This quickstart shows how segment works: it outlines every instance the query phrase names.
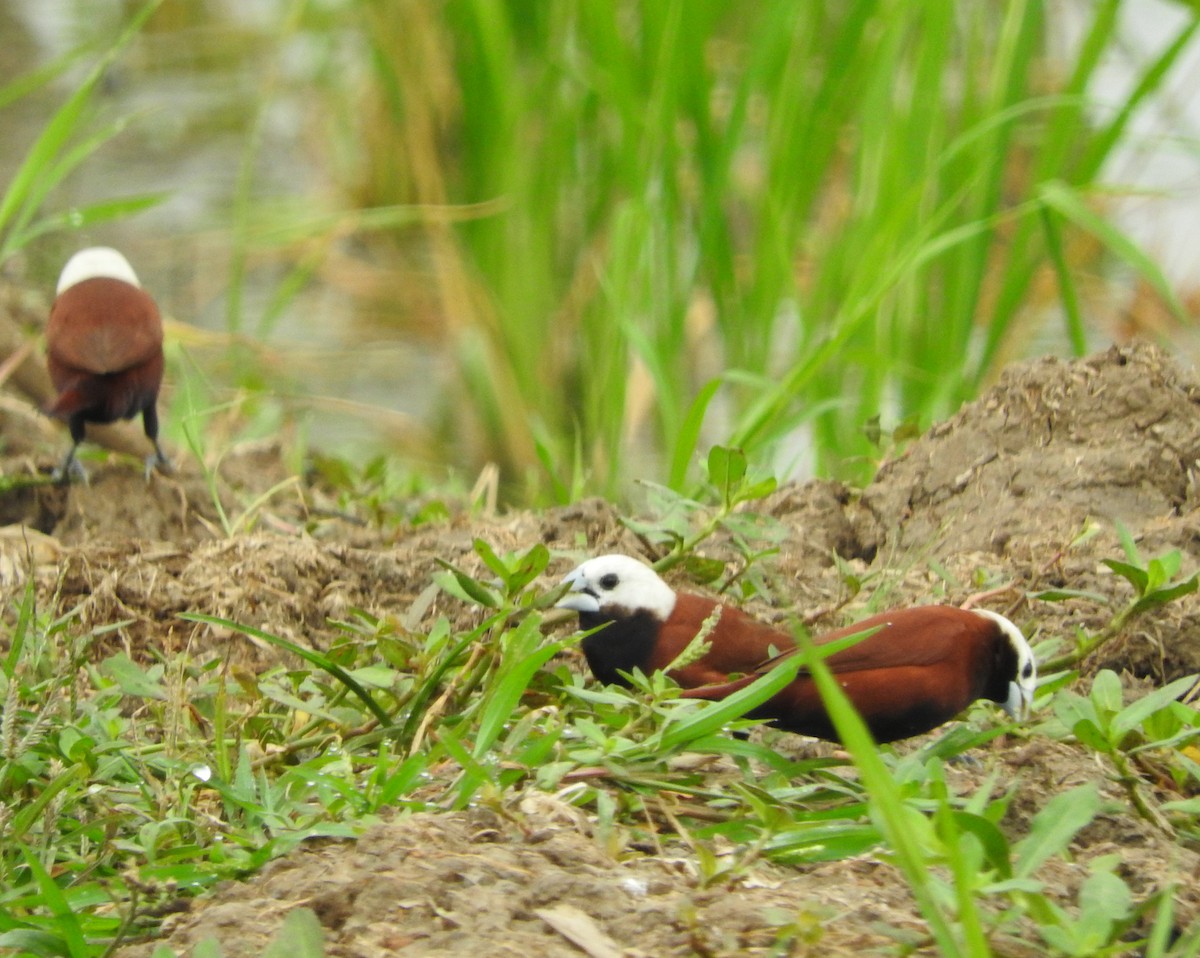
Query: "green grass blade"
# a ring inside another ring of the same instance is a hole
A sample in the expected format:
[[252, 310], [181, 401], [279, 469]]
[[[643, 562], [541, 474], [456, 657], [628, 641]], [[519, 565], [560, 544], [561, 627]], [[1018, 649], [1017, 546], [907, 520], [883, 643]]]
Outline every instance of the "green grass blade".
[[[84, 80], [53, 115], [22, 161], [0, 200], [0, 263], [4, 262], [18, 248], [12, 235], [13, 226], [32, 218], [41, 200], [82, 158], [77, 152], [71, 162], [63, 163], [63, 156], [69, 155], [68, 144], [81, 128], [93, 93], [110, 65], [124, 49], [163, 0], [151, 0], [136, 13], [114, 43], [101, 57]], [[94, 138], [90, 142], [93, 149], [101, 142]]]
[[792, 681], [804, 663], [802, 657], [795, 656], [784, 659], [767, 673], [750, 685], [719, 702], [707, 705], [687, 715], [682, 720], [667, 722], [661, 731], [657, 747], [668, 750], [678, 747], [692, 740], [709, 735], [766, 701]]
[[392, 726], [391, 716], [379, 705], [365, 688], [339, 665], [320, 653], [278, 636], [252, 626], [244, 625], [225, 618], [198, 613], [179, 613], [179, 619], [228, 629], [263, 641], [294, 654], [331, 675], [348, 688], [385, 727]]
[[58, 885], [43, 866], [37, 855], [24, 845], [19, 845], [20, 851], [39, 889], [45, 906], [55, 918], [54, 928], [66, 947], [66, 953], [72, 958], [91, 958], [92, 954], [78, 919]]
[[1019, 878], [1028, 878], [1046, 861], [1066, 848], [1080, 829], [1087, 825], [1100, 812], [1101, 800], [1095, 784], [1087, 784], [1052, 797], [1032, 821], [1028, 834], [1015, 845], [1014, 875]]
[[875, 817], [893, 852], [942, 955], [950, 956], [979, 954], [964, 949], [953, 930], [953, 923], [931, 891], [929, 870], [924, 852], [917, 839], [925, 824], [919, 813], [905, 805], [898, 786], [889, 773], [865, 724], [810, 641], [804, 640], [801, 644], [801, 655], [806, 661], [834, 727], [844, 747], [850, 752], [859, 771]]
[[1042, 184], [1040, 195], [1041, 200], [1064, 217], [1091, 234], [1142, 276], [1181, 321], [1187, 321], [1187, 311], [1180, 302], [1173, 288], [1156, 263], [1131, 240], [1105, 219], [1094, 212], [1083, 202], [1078, 191], [1059, 180]]
[[[486, 692], [480, 715], [478, 730], [475, 737], [474, 756], [479, 758], [490, 749], [507, 723], [511, 722], [520, 700], [535, 673], [554, 656], [574, 642], [573, 638], [548, 644], [527, 654], [520, 655], [516, 661], [501, 671], [495, 682]], [[530, 615], [517, 627], [517, 631], [531, 637], [540, 636], [540, 616]]]
[[1047, 246], [1058, 282], [1068, 335], [1075, 357], [1081, 357], [1085, 355], [1087, 348], [1087, 339], [1074, 282], [1071, 277], [1058, 228], [1047, 208], [1042, 208], [1042, 221]]

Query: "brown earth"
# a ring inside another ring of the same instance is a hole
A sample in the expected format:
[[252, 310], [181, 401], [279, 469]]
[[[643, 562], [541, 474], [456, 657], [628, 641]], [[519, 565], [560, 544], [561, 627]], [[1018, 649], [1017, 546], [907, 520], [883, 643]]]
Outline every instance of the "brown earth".
[[[1015, 366], [986, 394], [882, 467], [875, 482], [861, 493], [821, 481], [786, 486], [753, 508], [775, 517], [785, 532], [779, 553], [764, 563], [772, 604], [750, 605], [762, 618], [806, 617], [822, 627], [860, 611], [867, 595], [892, 603], [964, 600], [980, 590], [1012, 585], [984, 602], [1012, 616], [1044, 654], [1055, 640], [1102, 627], [1132, 592], [1100, 559], [1122, 557], [1115, 526], [1124, 525], [1147, 558], [1178, 548], [1186, 573], [1200, 568], [1200, 381], [1152, 347], [1135, 345], [1078, 362], [1043, 359]], [[758, 863], [731, 884], [703, 888], [689, 848], [669, 833], [656, 853], [603, 846], [586, 815], [550, 796], [528, 792], [500, 811], [395, 816], [353, 842], [315, 842], [282, 858], [245, 883], [227, 885], [165, 925], [166, 942], [182, 955], [207, 935], [217, 935], [227, 957], [258, 955], [290, 909], [312, 907], [323, 925], [329, 954], [349, 958], [386, 955], [638, 956], [788, 954], [841, 955], [922, 942], [926, 933], [896, 869], [878, 857], [794, 868]], [[262, 505], [247, 505], [285, 476], [274, 450], [262, 447], [226, 458], [217, 485], [228, 520], [241, 526], [227, 535], [207, 484], [194, 468], [146, 483], [128, 460], [96, 468], [90, 486], [15, 491], [0, 501], [0, 585], [14, 597], [33, 567], [40, 596], [81, 611], [82, 626], [130, 621], [107, 641], [138, 655], [148, 647], [234, 656], [262, 667], [275, 660], [275, 651], [175, 617], [184, 610], [223, 616], [319, 647], [332, 637], [328, 621], [355, 607], [379, 615], [446, 615], [465, 626], [478, 614], [443, 594], [418, 604], [442, 558], [477, 570], [471, 540], [482, 536], [500, 551], [545, 542], [555, 554], [554, 576], [584, 555], [617, 550], [645, 554], [645, 544], [607, 503], [595, 500], [545, 512], [480, 515], [465, 511], [442, 523], [380, 531], [340, 516], [317, 484], [286, 484]], [[1123, 792], [1091, 755], [1038, 734], [1036, 725], [1027, 738], [980, 750], [978, 761], [947, 769], [953, 785], [967, 790], [997, 769], [1021, 791], [1003, 826], [1013, 841], [1050, 797], [1085, 781], [1099, 781], [1108, 805], [1078, 837], [1071, 862], [1053, 861], [1040, 876], [1070, 898], [1094, 857], [1119, 852], [1123, 876], [1139, 897], [1178, 880], [1178, 921], [1186, 924], [1200, 915], [1200, 856], [1134, 815]], [[1085, 671], [1115, 667], [1136, 689], [1200, 671], [1200, 599], [1190, 596], [1143, 616], [1088, 662]], [[50, 464], [46, 443], [8, 439], [6, 474]], [[1104, 597], [1053, 601], [1025, 598], [1046, 589], [1076, 589]], [[737, 551], [719, 536], [705, 544], [704, 554], [734, 563]], [[773, 952], [779, 927], [802, 929], [790, 951]], [[123, 948], [123, 958], [149, 956], [152, 944]], [[1030, 953], [1013, 943], [997, 949], [1007, 955]], [[865, 583], [860, 596], [847, 585], [851, 576]]]

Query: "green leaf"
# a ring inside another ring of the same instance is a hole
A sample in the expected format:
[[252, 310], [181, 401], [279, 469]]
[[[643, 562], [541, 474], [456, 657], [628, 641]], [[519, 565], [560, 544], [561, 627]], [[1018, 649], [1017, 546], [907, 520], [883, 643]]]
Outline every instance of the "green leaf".
[[756, 681], [719, 702], [698, 709], [681, 720], [667, 722], [661, 732], [660, 747], [665, 750], [673, 749], [692, 740], [712, 733], [766, 701], [792, 681], [804, 663], [801, 655], [787, 657]]
[[138, 698], [166, 701], [168, 697], [167, 691], [158, 680], [149, 676], [144, 668], [131, 660], [124, 652], [112, 656], [100, 663], [99, 669], [100, 673], [114, 682], [124, 694]]
[[57, 775], [53, 777], [45, 787], [41, 788], [33, 799], [18, 805], [7, 833], [8, 840], [21, 840], [33, 827], [34, 822], [40, 818], [53, 799], [76, 782], [87, 778], [89, 770], [86, 764], [81, 763], [64, 769]]
[[1112, 736], [1117, 742], [1128, 732], [1138, 727], [1155, 712], [1169, 707], [1173, 702], [1190, 689], [1197, 679], [1198, 675], [1191, 675], [1176, 680], [1139, 698], [1119, 712], [1112, 721]]
[[51, 117], [9, 181], [7, 189], [0, 198], [0, 263], [5, 262], [20, 246], [19, 236], [36, 213], [44, 198], [79, 161], [119, 129], [120, 124], [104, 135], [90, 137], [83, 148], [68, 149], [71, 140], [80, 130], [93, 93], [112, 63], [162, 1], [150, 0], [134, 14], [119, 37], [99, 59], [71, 95]]
[[[493, 744], [507, 722], [512, 721], [519, 702], [534, 674], [548, 661], [571, 643], [572, 639], [565, 639], [559, 642], [550, 643], [506, 666], [485, 694], [473, 755], [479, 759]], [[540, 637], [540, 616], [530, 615], [519, 624], [516, 631], [526, 639]]]
[[687, 480], [688, 467], [696, 451], [703, 422], [709, 405], [722, 384], [724, 380], [719, 377], [711, 380], [704, 385], [690, 405], [672, 444], [671, 463], [668, 478], [668, 486], [677, 491], [683, 491]]
[[1079, 891], [1080, 924], [1105, 929], [1105, 934], [1101, 938], [1101, 942], [1107, 939], [1107, 930], [1113, 922], [1123, 920], [1128, 917], [1133, 904], [1131, 892], [1123, 880], [1110, 871], [1100, 871], [1089, 876]]
[[1028, 834], [1015, 845], [1014, 877], [1029, 878], [1044, 862], [1064, 851], [1079, 832], [1094, 819], [1101, 806], [1099, 791], [1095, 783], [1090, 783], [1052, 797], [1031, 822]]
[[986, 860], [1002, 879], [1012, 878], [1012, 872], [1009, 845], [1003, 833], [993, 822], [982, 816], [955, 809], [953, 813], [954, 822], [961, 831], [974, 835], [981, 844]]
[[324, 935], [322, 927], [314, 912], [308, 908], [296, 908], [287, 913], [280, 928], [262, 954], [262, 958], [324, 958]]
[[391, 726], [391, 717], [346, 670], [323, 654], [257, 628], [240, 624], [224, 618], [197, 613], [179, 613], [179, 619], [213, 625], [256, 638], [286, 650], [325, 671], [343, 683], [386, 728]]
[[27, 635], [36, 610], [37, 596], [34, 577], [30, 575], [27, 579], [16, 621], [13, 627], [10, 640], [10, 646], [4, 659], [4, 672], [9, 681], [13, 679], [15, 668], [20, 659]]
[[1113, 571], [1125, 578], [1132, 585], [1140, 596], [1145, 593], [1149, 578], [1145, 570], [1132, 564], [1111, 559], [1105, 559], [1101, 561]]
[[1185, 581], [1174, 586], [1160, 588], [1144, 596], [1134, 604], [1132, 614], [1140, 614], [1150, 609], [1164, 605], [1180, 597], [1194, 593], [1200, 588], [1200, 572]]
[[701, 584], [709, 584], [716, 581], [725, 572], [726, 564], [723, 560], [716, 558], [709, 558], [690, 553], [684, 559], [684, 568], [694, 581]]
[[1178, 318], [1185, 321], [1188, 314], [1180, 302], [1173, 286], [1166, 278], [1158, 265], [1127, 236], [1119, 231], [1110, 220], [1104, 218], [1089, 207], [1077, 191], [1062, 181], [1052, 180], [1041, 184], [1038, 191], [1041, 200], [1099, 240], [1113, 253], [1122, 259], [1150, 285]]
[[734, 502], [737, 489], [746, 473], [747, 463], [745, 454], [739, 449], [716, 445], [711, 448], [708, 457], [708, 471], [709, 481], [717, 491], [722, 501], [727, 507]]
[[485, 540], [477, 537], [473, 541], [473, 549], [480, 557], [488, 568], [502, 581], [507, 581], [510, 571], [506, 563], [499, 557]]
[[46, 931], [30, 928], [16, 928], [0, 934], [0, 949], [4, 949], [6, 954], [13, 953], [21, 955], [30, 954], [43, 958], [58, 958], [69, 955], [69, 950], [61, 937]]
[[778, 487], [778, 481], [775, 477], [771, 476], [752, 483], [743, 483], [737, 494], [737, 502], [747, 502], [763, 498], [774, 492]]
[[1096, 751], [1104, 753], [1111, 752], [1115, 744], [1101, 730], [1094, 722], [1084, 718], [1071, 727], [1071, 731], [1080, 743]]
[[543, 543], [538, 542], [532, 547], [519, 559], [515, 568], [506, 580], [509, 594], [514, 596], [521, 591], [544, 572], [550, 562], [550, 552]]
[[1082, 599], [1102, 605], [1110, 605], [1110, 599], [1102, 594], [1085, 590], [1069, 589], [1051, 589], [1029, 594], [1030, 598], [1045, 601], [1057, 602], [1075, 599]]
[[443, 560], [437, 560], [447, 569], [448, 573], [436, 573], [432, 578], [447, 593], [469, 604], [476, 604], [492, 609], [500, 607], [501, 600], [494, 592], [467, 574], [455, 568]]
[[1095, 707], [1099, 718], [1102, 724], [1107, 726], [1109, 716], [1115, 714], [1123, 708], [1123, 690], [1118, 676], [1111, 669], [1103, 669], [1094, 678], [1089, 696]]
[[1171, 811], [1189, 815], [1200, 815], [1200, 796], [1190, 798], [1170, 801], [1162, 803], [1160, 808], [1165, 811]]
[[1144, 564], [1134, 538], [1124, 523], [1117, 521], [1116, 526], [1116, 532], [1123, 551], [1129, 563], [1139, 568], [1143, 568]]
[[64, 953], [71, 958], [91, 958], [92, 953], [88, 946], [79, 921], [58, 885], [43, 866], [37, 855], [26, 846], [20, 844], [19, 849], [41, 893], [43, 907], [47, 908], [55, 919], [54, 927], [66, 947]]

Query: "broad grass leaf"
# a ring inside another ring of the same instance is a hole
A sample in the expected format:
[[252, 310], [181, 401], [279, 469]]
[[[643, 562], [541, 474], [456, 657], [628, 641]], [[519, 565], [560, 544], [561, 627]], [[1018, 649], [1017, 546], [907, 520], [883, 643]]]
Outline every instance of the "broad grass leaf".
[[[62, 937], [43, 930], [31, 928], [15, 928], [0, 934], [0, 949], [3, 949], [5, 954], [33, 955], [39, 958], [59, 958], [69, 953]], [[174, 952], [167, 952], [173, 957]]]
[[167, 691], [156, 678], [151, 677], [144, 668], [131, 660], [124, 652], [113, 655], [101, 662], [99, 667], [101, 674], [113, 681], [124, 694], [137, 698], [165, 701], [168, 697]]
[[500, 607], [501, 600], [494, 592], [467, 574], [440, 560], [439, 561], [449, 571], [435, 574], [432, 579], [449, 594], [469, 604], [477, 604], [492, 609]]
[[324, 933], [320, 922], [311, 909], [302, 907], [291, 910], [285, 917], [281, 927], [262, 954], [262, 958], [324, 958]]
[[1126, 579], [1140, 595], [1145, 592], [1149, 579], [1145, 570], [1138, 566], [1129, 563], [1111, 559], [1105, 559], [1101, 562], [1112, 570]]
[[254, 627], [240, 624], [224, 618], [197, 613], [180, 613], [178, 617], [184, 620], [218, 626], [261, 640], [291, 652], [335, 677], [346, 686], [384, 726], [391, 725], [391, 717], [345, 669], [322, 654], [284, 638]]
[[26, 846], [20, 845], [20, 851], [30, 872], [41, 894], [43, 906], [50, 912], [54, 920], [52, 924], [66, 950], [58, 953], [67, 955], [71, 958], [91, 958], [92, 954], [78, 919], [58, 884], [43, 866], [38, 856]]
[[1110, 251], [1123, 260], [1149, 284], [1178, 318], [1186, 320], [1187, 312], [1180, 302], [1173, 286], [1166, 278], [1161, 269], [1138, 245], [1085, 203], [1078, 190], [1059, 180], [1051, 180], [1040, 185], [1039, 198], [1048, 205], [1102, 242]]
[[1021, 878], [1029, 877], [1047, 860], [1063, 852], [1082, 828], [1092, 821], [1101, 808], [1101, 800], [1097, 786], [1093, 782], [1053, 796], [1034, 818], [1027, 835], [1015, 845], [1014, 876]]
[[982, 816], [955, 809], [952, 814], [955, 825], [961, 831], [973, 835], [980, 843], [985, 858], [1001, 879], [1012, 878], [1012, 871], [1009, 844], [1003, 833], [993, 822]]
[[[486, 692], [473, 752], [476, 758], [481, 757], [492, 745], [506, 724], [512, 720], [521, 698], [534, 674], [550, 659], [564, 648], [571, 640], [563, 640], [519, 655], [515, 662], [506, 665]], [[526, 640], [540, 636], [540, 617], [531, 615], [522, 621], [515, 631]]]
[[696, 452], [700, 433], [708, 407], [724, 380], [719, 377], [709, 381], [701, 388], [689, 407], [672, 444], [670, 468], [668, 474], [668, 487], [682, 492], [687, 479], [688, 468]]
[[1176, 680], [1139, 698], [1119, 712], [1112, 720], [1112, 733], [1114, 740], [1118, 741], [1128, 732], [1140, 726], [1151, 715], [1161, 709], [1168, 708], [1170, 704], [1190, 689], [1200, 676], [1190, 675]]
[[773, 696], [793, 680], [804, 663], [802, 657], [798, 655], [786, 658], [758, 680], [721, 701], [699, 709], [678, 721], [674, 721], [664, 726], [661, 735], [661, 748], [670, 749], [683, 745], [691, 740], [713, 733], [735, 718], [739, 718]]

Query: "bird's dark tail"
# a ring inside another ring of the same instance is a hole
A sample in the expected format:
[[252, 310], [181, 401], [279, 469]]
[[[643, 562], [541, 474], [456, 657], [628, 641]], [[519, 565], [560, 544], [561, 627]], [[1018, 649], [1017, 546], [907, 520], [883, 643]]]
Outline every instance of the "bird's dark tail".
[[76, 385], [72, 385], [62, 391], [53, 402], [43, 407], [45, 412], [53, 417], [65, 420], [89, 407], [93, 401]]

